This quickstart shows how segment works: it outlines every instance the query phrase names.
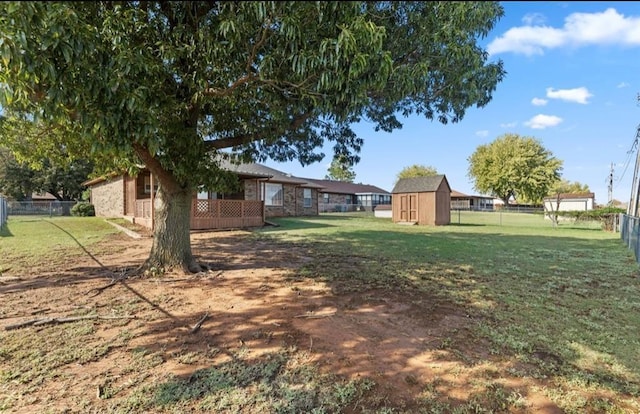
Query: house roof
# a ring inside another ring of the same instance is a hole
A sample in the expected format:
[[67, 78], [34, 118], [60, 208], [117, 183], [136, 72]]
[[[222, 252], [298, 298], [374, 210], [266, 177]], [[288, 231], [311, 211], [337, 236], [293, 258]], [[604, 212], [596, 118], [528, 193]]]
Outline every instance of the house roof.
[[451, 190], [451, 197], [454, 198], [468, 198], [473, 196], [471, 196], [454, 190]]
[[558, 197], [562, 200], [572, 199], [576, 199], [595, 198], [595, 194], [591, 192], [587, 192], [583, 193], [561, 193], [556, 195], [552, 195], [544, 198], [546, 200], [554, 200]]
[[[306, 179], [293, 176], [278, 170], [256, 163], [244, 163], [238, 164], [232, 163], [226, 160], [220, 160], [219, 165], [221, 169], [234, 172], [239, 175], [248, 176], [258, 178], [263, 178], [270, 181], [288, 184], [292, 184], [310, 188], [320, 188], [323, 187]], [[94, 185], [120, 175], [121, 174], [114, 173], [107, 176], [100, 177], [84, 182], [83, 185], [87, 186]]]
[[450, 191], [450, 187], [446, 178], [445, 175], [432, 175], [434, 176], [429, 176], [405, 178], [399, 179], [391, 193], [402, 193], [425, 192], [433, 192], [437, 191], [441, 184], [445, 182]]
[[241, 174], [265, 178], [269, 181], [298, 185], [311, 188], [322, 188], [322, 185], [317, 184], [311, 180], [304, 178], [296, 177], [284, 172], [262, 165], [263, 164], [252, 163], [234, 164], [227, 161], [224, 161], [219, 164], [221, 168]]
[[322, 192], [340, 194], [372, 194], [370, 193], [379, 194], [390, 195], [389, 192], [373, 185], [357, 183], [353, 183], [334, 180], [307, 179], [306, 180], [314, 183], [322, 187]]
[[468, 195], [457, 191], [452, 189], [451, 192], [451, 197], [454, 198], [471, 198], [488, 199], [492, 200], [495, 198], [491, 196], [475, 195]]

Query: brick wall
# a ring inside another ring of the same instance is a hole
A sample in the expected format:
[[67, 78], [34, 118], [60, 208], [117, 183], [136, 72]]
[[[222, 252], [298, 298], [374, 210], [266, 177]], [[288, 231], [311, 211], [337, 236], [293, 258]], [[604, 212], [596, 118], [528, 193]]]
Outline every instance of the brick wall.
[[244, 180], [244, 190], [245, 200], [260, 200], [260, 193], [258, 180], [252, 180], [246, 179], [248, 180]]
[[123, 177], [121, 176], [97, 184], [91, 187], [91, 203], [94, 205], [96, 216], [105, 217], [122, 217], [124, 213], [124, 190]]

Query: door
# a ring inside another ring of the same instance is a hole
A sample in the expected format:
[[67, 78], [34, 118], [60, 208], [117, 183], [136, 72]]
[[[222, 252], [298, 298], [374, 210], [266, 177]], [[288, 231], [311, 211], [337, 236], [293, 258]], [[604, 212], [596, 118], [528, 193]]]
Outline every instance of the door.
[[399, 212], [400, 214], [399, 221], [403, 222], [408, 221], [408, 196], [404, 194], [400, 196], [400, 207]]
[[400, 217], [399, 221], [406, 222], [413, 222], [417, 221], [417, 194], [401, 194], [400, 197]]
[[408, 221], [412, 222], [416, 222], [418, 221], [417, 212], [417, 194], [413, 194], [409, 195], [409, 206], [408, 204], [409, 212], [409, 219]]

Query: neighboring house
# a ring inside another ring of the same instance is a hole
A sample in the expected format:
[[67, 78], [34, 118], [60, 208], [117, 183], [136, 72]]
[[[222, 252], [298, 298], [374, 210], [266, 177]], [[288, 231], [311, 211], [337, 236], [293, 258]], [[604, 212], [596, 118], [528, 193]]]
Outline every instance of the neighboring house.
[[384, 204], [390, 204], [391, 200], [391, 193], [373, 185], [346, 182], [334, 180], [307, 179], [306, 180], [322, 187], [320, 191], [320, 212], [338, 212], [362, 210], [369, 211], [373, 211], [377, 205]]
[[[234, 165], [226, 163], [222, 167], [236, 173], [241, 183], [241, 191], [231, 194], [226, 194], [204, 191], [197, 193], [194, 197], [191, 208], [191, 229], [213, 229], [259, 227], [263, 225], [266, 217], [318, 215], [318, 185], [271, 168], [258, 164], [246, 164]], [[97, 178], [83, 183], [91, 190], [91, 202], [94, 206], [97, 216], [110, 217], [123, 217], [133, 222], [153, 228], [153, 198], [158, 187], [152, 174], [144, 168], [136, 177], [125, 174]]]
[[474, 195], [467, 195], [457, 191], [453, 190], [451, 192], [451, 210], [470, 210], [479, 211], [494, 210], [494, 201], [493, 197]]
[[36, 201], [53, 202], [57, 201], [57, 198], [52, 194], [48, 192], [41, 192], [35, 193], [35, 192], [31, 194], [30, 198], [28, 198], [28, 201]]
[[[562, 193], [543, 198], [544, 208], [545, 212], [566, 211], [585, 211], [595, 209], [595, 194], [590, 192], [586, 193]], [[546, 213], [544, 217], [548, 217]]]
[[399, 179], [392, 192], [392, 219], [394, 223], [410, 223], [422, 225], [445, 225], [450, 223], [451, 197], [451, 189], [445, 175], [430, 176]]

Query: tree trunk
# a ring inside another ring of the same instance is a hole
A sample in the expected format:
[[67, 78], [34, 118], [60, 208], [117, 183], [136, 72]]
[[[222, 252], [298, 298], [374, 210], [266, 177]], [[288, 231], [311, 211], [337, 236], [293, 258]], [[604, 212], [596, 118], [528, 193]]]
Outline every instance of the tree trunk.
[[190, 215], [192, 199], [192, 191], [185, 190], [174, 193], [165, 192], [161, 185], [154, 199], [154, 221], [153, 244], [149, 257], [145, 265], [147, 270], [155, 267], [159, 270], [168, 270], [174, 268], [180, 268], [184, 271], [193, 273], [203, 270], [192, 255], [190, 240]]

